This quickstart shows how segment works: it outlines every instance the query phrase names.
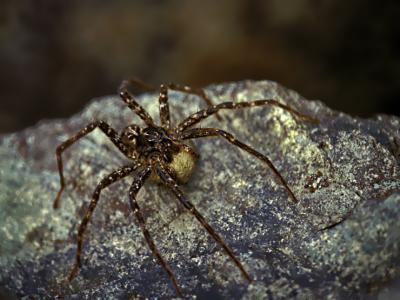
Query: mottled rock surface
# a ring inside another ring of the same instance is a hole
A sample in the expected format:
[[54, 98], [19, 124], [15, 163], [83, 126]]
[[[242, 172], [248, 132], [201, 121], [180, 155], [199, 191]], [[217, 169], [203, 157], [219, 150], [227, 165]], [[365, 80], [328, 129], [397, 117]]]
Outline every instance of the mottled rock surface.
[[[254, 158], [218, 138], [199, 139], [194, 142], [201, 157], [191, 178], [183, 188], [187, 196], [233, 249], [254, 279], [249, 286], [230, 260], [198, 223], [180, 207], [170, 191], [156, 183], [148, 182], [138, 195], [149, 228], [159, 248], [175, 272], [186, 297], [201, 299], [283, 299], [289, 297], [303, 299], [339, 299], [375, 297], [399, 274], [400, 245], [400, 119], [382, 115], [371, 119], [359, 119], [331, 110], [318, 101], [307, 101], [298, 94], [273, 82], [248, 82], [210, 86], [206, 91], [216, 103], [229, 100], [242, 101], [266, 98], [276, 99], [302, 112], [320, 118], [320, 124], [302, 123], [282, 109], [270, 107], [222, 112], [223, 122], [210, 118], [200, 125], [224, 128], [267, 156], [273, 161], [300, 200], [297, 205], [292, 202], [271, 171]], [[39, 299], [61, 297], [68, 299], [112, 299], [171, 298], [176, 296], [168, 278], [149, 251], [134, 216], [130, 212], [127, 194], [131, 178], [127, 178], [104, 191], [87, 231], [84, 249], [83, 267], [75, 280], [69, 283], [64, 279], [74, 260], [77, 227], [98, 181], [118, 166], [124, 165], [127, 161], [97, 129], [63, 154], [67, 185], [58, 210], [52, 210], [52, 202], [59, 186], [54, 155], [55, 147], [94, 118], [105, 120], [120, 130], [128, 124], [140, 121], [116, 96], [94, 100], [83, 112], [67, 120], [46, 121], [18, 133], [0, 136], [0, 294], [10, 297], [32, 296]], [[203, 106], [198, 98], [171, 92], [171, 111], [175, 122]], [[137, 99], [156, 118], [158, 106], [157, 96], [150, 94]]]

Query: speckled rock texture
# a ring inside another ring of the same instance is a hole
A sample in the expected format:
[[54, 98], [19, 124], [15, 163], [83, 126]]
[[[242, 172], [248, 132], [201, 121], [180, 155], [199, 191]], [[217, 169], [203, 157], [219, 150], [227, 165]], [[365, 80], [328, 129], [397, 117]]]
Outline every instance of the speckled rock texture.
[[[282, 109], [273, 107], [247, 109], [221, 112], [222, 121], [210, 118], [201, 123], [201, 127], [217, 127], [227, 130], [271, 159], [301, 202], [294, 204], [272, 172], [261, 162], [221, 139], [215, 138], [198, 139], [194, 143], [201, 157], [188, 183], [182, 186], [186, 195], [233, 249], [255, 281], [248, 284], [228, 257], [193, 217], [181, 208], [171, 192], [157, 183], [147, 182], [138, 195], [149, 229], [162, 253], [176, 274], [186, 299], [340, 299], [377, 298], [399, 274], [400, 256], [400, 147], [400, 118], [380, 115], [371, 119], [359, 119], [331, 110], [318, 101], [308, 101], [295, 92], [269, 81], [245, 82], [209, 86], [206, 90], [215, 103], [272, 98], [320, 120], [320, 124], [301, 122]], [[0, 137], [0, 294], [7, 298], [28, 296], [34, 299], [168, 299], [177, 297], [168, 277], [149, 251], [128, 203], [129, 177], [113, 185], [102, 193], [85, 238], [82, 267], [76, 279], [69, 283], [66, 276], [74, 260], [77, 228], [97, 182], [111, 171], [128, 162], [97, 129], [63, 154], [67, 186], [59, 210], [52, 210], [52, 202], [60, 185], [54, 155], [56, 146], [93, 119], [104, 119], [119, 131], [131, 123], [141, 122], [117, 96], [94, 99], [83, 112], [66, 120], [43, 121], [35, 127]], [[172, 120], [177, 122], [204, 105], [197, 97], [170, 92]], [[158, 118], [158, 100], [156, 94], [146, 94], [137, 98], [154, 118]]]

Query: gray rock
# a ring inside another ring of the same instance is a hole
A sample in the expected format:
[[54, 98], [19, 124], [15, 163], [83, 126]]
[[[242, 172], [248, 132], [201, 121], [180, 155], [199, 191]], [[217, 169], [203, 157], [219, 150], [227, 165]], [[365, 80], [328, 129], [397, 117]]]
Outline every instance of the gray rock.
[[[287, 104], [301, 112], [320, 119], [320, 125], [301, 122], [282, 109], [271, 107], [222, 112], [223, 122], [210, 118], [202, 123], [203, 127], [211, 126], [225, 129], [266, 155], [273, 161], [300, 200], [297, 205], [292, 202], [271, 171], [257, 160], [223, 140], [212, 138], [197, 139], [194, 143], [201, 157], [189, 181], [183, 188], [187, 196], [233, 249], [254, 279], [251, 284], [247, 284], [231, 261], [192, 216], [180, 207], [170, 191], [156, 183], [148, 182], [138, 195], [149, 228], [160, 250], [176, 274], [186, 297], [202, 299], [321, 299], [375, 298], [393, 278], [399, 275], [400, 243], [400, 171], [400, 118], [380, 115], [372, 119], [360, 119], [333, 111], [317, 101], [307, 101], [295, 92], [269, 81], [247, 82], [217, 85], [207, 88], [207, 92], [216, 103], [232, 100], [237, 101], [272, 98]], [[105, 120], [119, 130], [138, 119], [115, 95], [95, 100], [81, 113], [67, 120], [43, 121], [35, 127], [0, 137], [0, 292], [9, 297], [84, 299], [168, 299], [176, 296], [167, 276], [151, 254], [128, 204], [127, 193], [131, 178], [123, 180], [103, 192], [87, 232], [84, 247], [83, 266], [75, 280], [68, 284], [65, 278], [74, 260], [77, 228], [97, 182], [104, 176], [127, 161], [100, 132], [94, 131], [63, 154], [67, 185], [58, 210], [52, 210], [52, 203], [59, 186], [54, 154], [55, 147], [94, 118]], [[171, 92], [171, 111], [175, 122], [203, 106], [198, 98]], [[157, 116], [158, 102], [156, 94], [141, 95], [138, 99], [153, 117]]]

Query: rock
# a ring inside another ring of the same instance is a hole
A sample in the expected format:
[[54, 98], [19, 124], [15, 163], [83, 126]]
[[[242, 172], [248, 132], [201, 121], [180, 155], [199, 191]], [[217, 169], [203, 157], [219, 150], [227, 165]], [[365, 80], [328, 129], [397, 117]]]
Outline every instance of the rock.
[[[203, 299], [285, 299], [289, 297], [304, 299], [332, 299], [361, 298], [379, 293], [387, 283], [399, 275], [400, 249], [400, 170], [400, 118], [382, 115], [371, 119], [355, 118], [329, 109], [320, 102], [306, 100], [295, 92], [269, 81], [245, 82], [209, 86], [207, 92], [214, 102], [237, 101], [272, 98], [320, 120], [319, 124], [302, 122], [280, 108], [270, 107], [221, 112], [222, 121], [210, 118], [201, 123], [201, 127], [217, 127], [225, 129], [270, 158], [300, 200], [299, 204], [294, 204], [273, 173], [259, 161], [223, 140], [215, 138], [197, 139], [194, 143], [201, 157], [189, 181], [183, 188], [186, 195], [233, 249], [254, 280], [249, 285], [228, 257], [193, 217], [180, 207], [171, 192], [159, 184], [148, 182], [138, 195], [149, 229], [159, 248], [177, 276], [185, 297]], [[67, 185], [58, 210], [52, 210], [52, 202], [60, 185], [54, 155], [55, 147], [94, 118], [104, 120], [120, 131], [129, 123], [141, 121], [115, 96], [96, 99], [81, 113], [66, 120], [43, 121], [36, 126], [17, 133], [0, 136], [0, 147], [0, 293], [10, 297], [102, 299], [174, 298], [176, 294], [166, 274], [151, 254], [128, 204], [127, 195], [131, 178], [122, 180], [103, 192], [85, 236], [82, 267], [76, 279], [70, 283], [65, 279], [74, 261], [77, 229], [96, 185], [101, 178], [127, 161], [97, 129], [66, 151], [63, 155]], [[170, 109], [175, 122], [203, 106], [198, 98], [171, 92]], [[137, 98], [153, 117], [157, 116], [158, 102], [156, 94], [146, 94]]]

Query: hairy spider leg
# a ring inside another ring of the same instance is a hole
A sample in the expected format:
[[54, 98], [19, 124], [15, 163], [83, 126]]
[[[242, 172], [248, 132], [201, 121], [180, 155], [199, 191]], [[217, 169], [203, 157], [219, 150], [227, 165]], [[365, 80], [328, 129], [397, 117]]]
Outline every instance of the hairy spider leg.
[[281, 108], [291, 113], [301, 119], [310, 122], [315, 123], [319, 123], [319, 120], [306, 115], [300, 113], [290, 107], [279, 102], [275, 100], [269, 99], [264, 99], [262, 100], [258, 100], [247, 102], [224, 102], [207, 108], [199, 111], [191, 115], [182, 121], [177, 127], [177, 131], [181, 132], [208, 117], [216, 113], [222, 109], [238, 109], [251, 107], [262, 106], [276, 106]]
[[123, 101], [127, 104], [129, 108], [143, 120], [147, 126], [155, 126], [154, 122], [150, 115], [148, 114], [146, 110], [135, 101], [133, 97], [128, 91], [127, 89], [123, 89], [121, 90], [120, 90], [119, 94]]
[[157, 259], [161, 265], [168, 275], [178, 295], [182, 298], [182, 294], [177, 282], [176, 278], [172, 270], [166, 262], [155, 245], [155, 244], [149, 232], [146, 227], [145, 221], [138, 204], [136, 200], [136, 196], [138, 192], [143, 185], [147, 178], [149, 177], [152, 170], [152, 166], [148, 164], [144, 169], [137, 173], [136, 177], [133, 182], [130, 189], [129, 194], [130, 204], [133, 211], [138, 221], [140, 227], [148, 245], [152, 253]]
[[[169, 130], [170, 126], [170, 115], [168, 101], [168, 89], [166, 85], [162, 84], [160, 87], [159, 102], [159, 108], [161, 125]], [[156, 88], [149, 85], [138, 79], [134, 78], [132, 79], [126, 80], [122, 81], [122, 82], [119, 88], [120, 91], [128, 91], [129, 87], [129, 85], [136, 85], [146, 90], [150, 91], [154, 91], [158, 90]]]
[[162, 181], [167, 187], [171, 189], [180, 202], [200, 223], [207, 231], [216, 242], [223, 248], [226, 253], [233, 261], [247, 281], [251, 282], [251, 278], [244, 268], [240, 261], [236, 257], [233, 252], [233, 251], [216, 232], [211, 226], [197, 210], [193, 204], [185, 198], [183, 193], [176, 182], [171, 176], [166, 169], [161, 163], [156, 165], [156, 171], [158, 175]]
[[[173, 83], [168, 83], [164, 85], [166, 85], [168, 89], [176, 91], [179, 91], [184, 93], [196, 95], [202, 99], [204, 100], [208, 107], [210, 107], [214, 106], [213, 102], [212, 101], [207, 95], [203, 89], [199, 88], [194, 88], [187, 85], [181, 85]], [[219, 121], [223, 121], [221, 117], [217, 112], [216, 117]]]
[[[210, 107], [214, 105], [211, 99], [207, 95], [203, 89], [199, 88], [194, 88], [187, 85], [181, 85], [173, 83], [166, 83], [162, 84], [160, 90], [165, 88], [168, 90], [178, 91], [183, 93], [195, 95], [199, 97]], [[124, 89], [128, 89], [129, 85], [138, 86], [143, 89], [149, 91], [156, 91], [157, 88], [146, 83], [136, 78], [126, 80], [122, 81], [120, 86], [120, 90]], [[216, 114], [216, 118], [220, 121], [222, 121], [221, 115]], [[161, 109], [160, 112], [161, 115]], [[168, 118], [169, 120], [169, 115]]]
[[128, 150], [124, 144], [121, 140], [119, 134], [109, 125], [105, 122], [101, 120], [95, 121], [89, 124], [78, 132], [73, 136], [58, 146], [56, 150], [56, 156], [59, 174], [60, 180], [60, 188], [57, 194], [53, 203], [53, 207], [54, 209], [58, 208], [61, 195], [65, 187], [65, 182], [63, 172], [63, 165], [62, 158], [61, 154], [69, 147], [77, 141], [92, 131], [96, 128], [101, 129], [112, 142], [117, 146], [120, 151], [126, 155], [128, 154], [127, 151]]
[[83, 241], [84, 233], [90, 220], [94, 210], [98, 202], [100, 195], [101, 191], [110, 185], [118, 181], [127, 176], [137, 169], [141, 164], [137, 164], [135, 165], [125, 166], [118, 169], [114, 171], [110, 174], [103, 178], [100, 182], [96, 187], [92, 197], [92, 199], [87, 209], [84, 217], [82, 220], [78, 230], [77, 241], [77, 246], [76, 257], [75, 262], [69, 274], [68, 279], [70, 281], [75, 277], [81, 266], [81, 256]]
[[153, 86], [152, 86], [137, 78], [129, 78], [131, 79], [126, 79], [122, 81], [119, 87], [119, 90], [129, 90], [129, 86], [137, 86], [146, 91], [154, 91], [157, 89]]
[[159, 109], [161, 125], [167, 129], [170, 129], [170, 114], [168, 102], [168, 89], [166, 85], [162, 84], [161, 84], [160, 88], [159, 103]]
[[192, 128], [194, 129], [189, 129], [183, 132], [180, 137], [184, 140], [205, 137], [222, 137], [232, 144], [237, 146], [241, 149], [261, 160], [262, 162], [266, 163], [278, 178], [292, 199], [295, 204], [298, 200], [292, 191], [289, 187], [287, 183], [280, 173], [273, 164], [267, 157], [249, 146], [238, 140], [231, 134], [223, 130], [214, 128]]

